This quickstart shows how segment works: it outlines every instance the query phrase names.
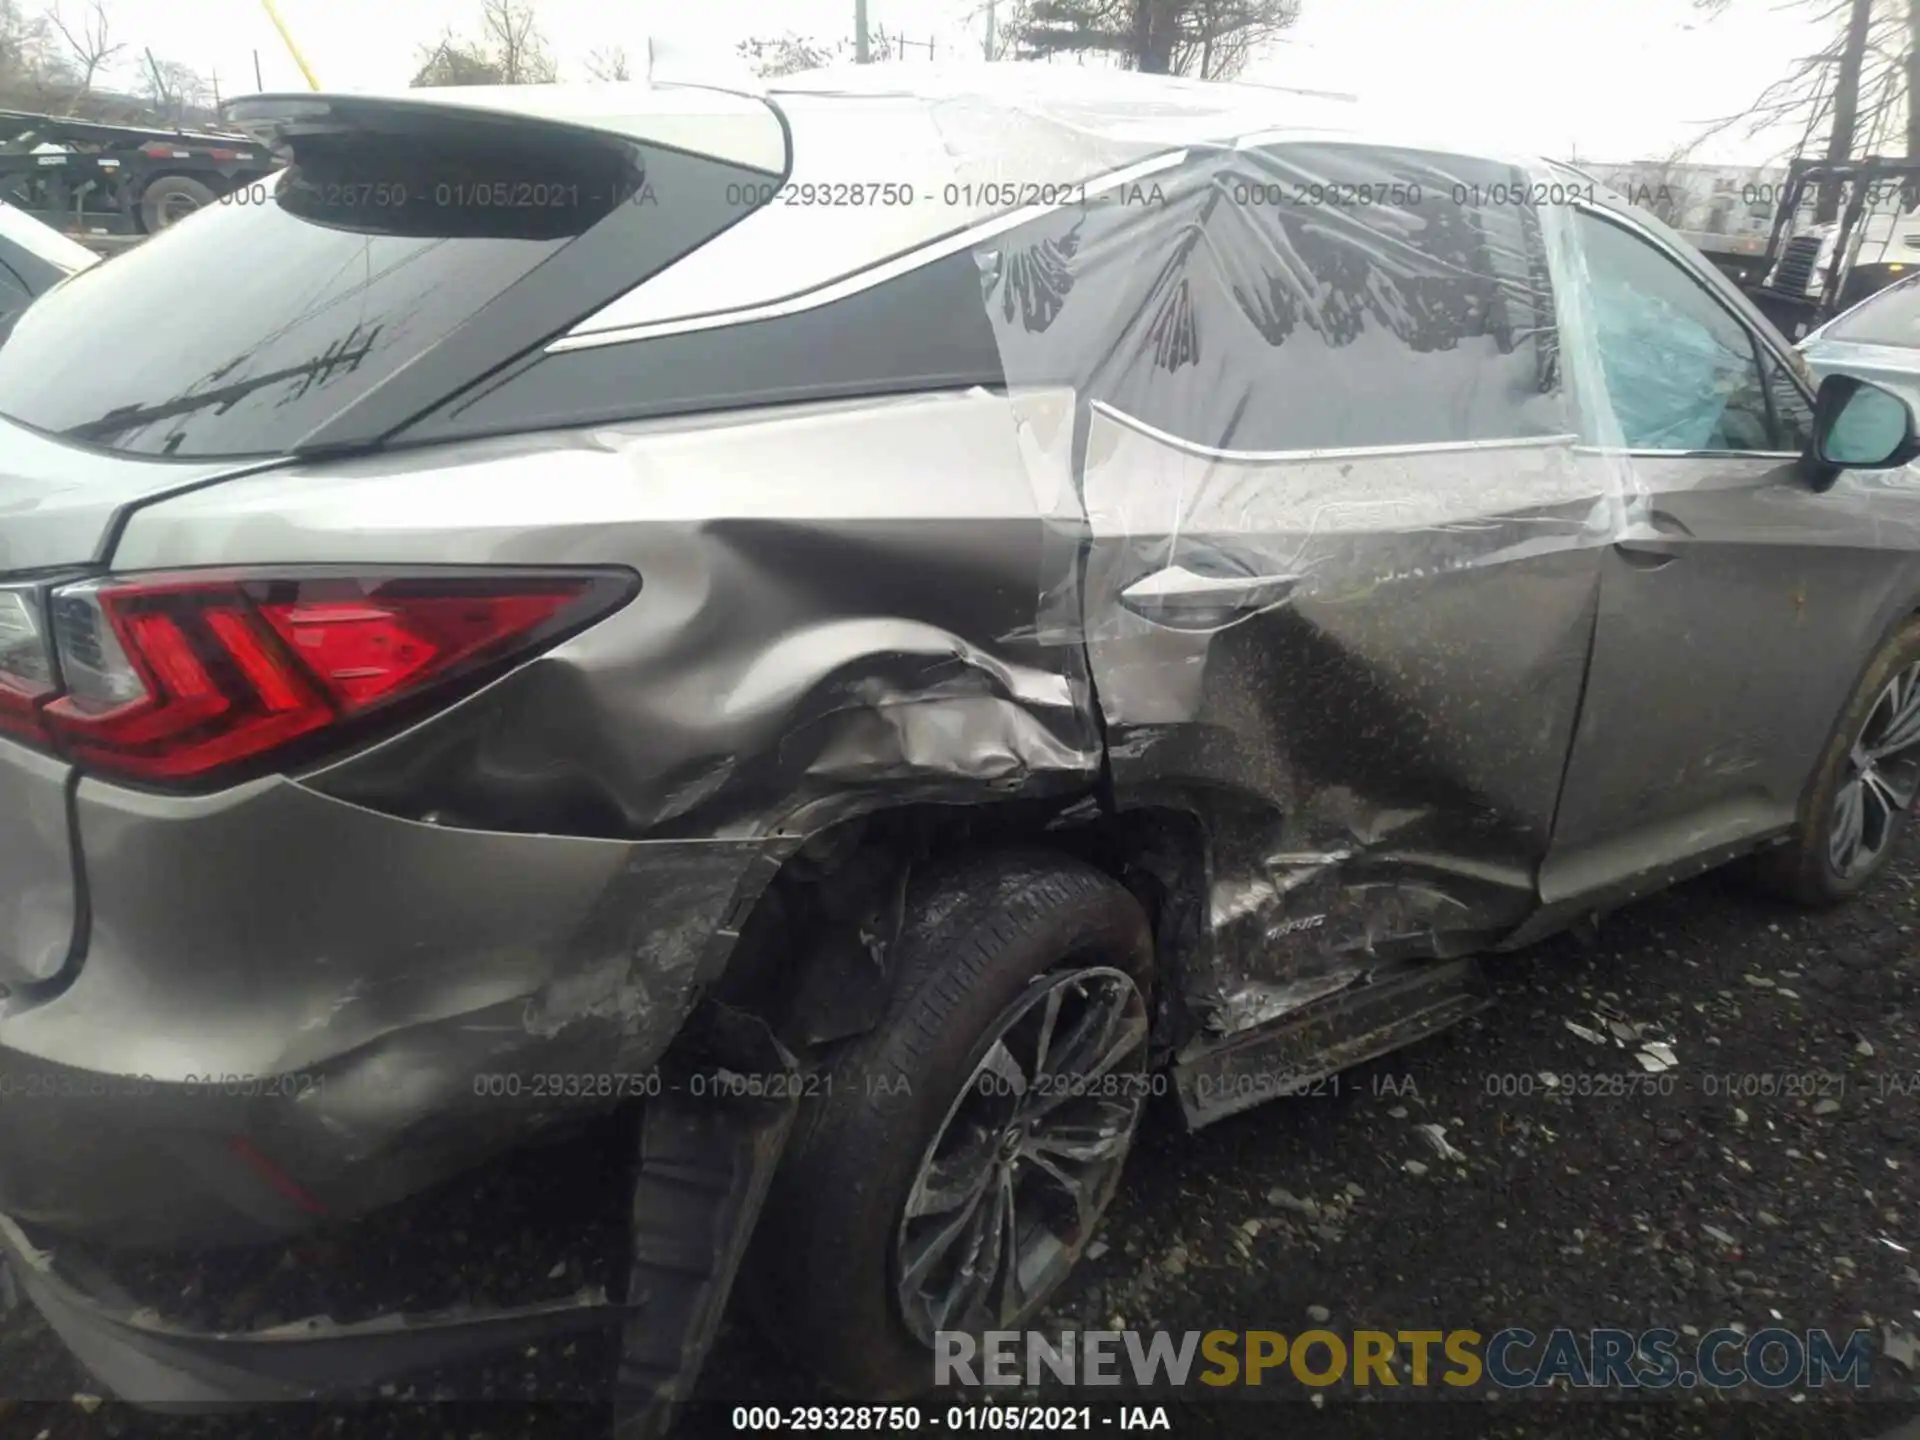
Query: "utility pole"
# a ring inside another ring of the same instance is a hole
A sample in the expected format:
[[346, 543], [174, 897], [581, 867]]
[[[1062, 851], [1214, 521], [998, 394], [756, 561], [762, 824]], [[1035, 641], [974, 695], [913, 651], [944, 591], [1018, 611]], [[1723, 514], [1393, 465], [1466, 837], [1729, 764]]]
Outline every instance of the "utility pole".
[[[985, 13], [985, 37], [983, 58], [991, 63], [995, 58], [996, 30], [996, 9], [995, 0], [988, 0]], [[1915, 5], [1920, 5], [1920, 0], [1914, 0]]]
[[855, 0], [855, 20], [856, 32], [855, 54], [856, 64], [870, 64], [868, 25], [867, 0]]
[[264, 93], [264, 87], [258, 50], [254, 49], [252, 53], [256, 80], [256, 93]]
[[[144, 51], [155, 91], [156, 103], [163, 116], [172, 109], [172, 98], [171, 93], [150, 47], [145, 47]], [[177, 126], [181, 123], [176, 116], [171, 123]]]
[[215, 111], [219, 110], [221, 103], [218, 72], [216, 68], [210, 71], [210, 81]]

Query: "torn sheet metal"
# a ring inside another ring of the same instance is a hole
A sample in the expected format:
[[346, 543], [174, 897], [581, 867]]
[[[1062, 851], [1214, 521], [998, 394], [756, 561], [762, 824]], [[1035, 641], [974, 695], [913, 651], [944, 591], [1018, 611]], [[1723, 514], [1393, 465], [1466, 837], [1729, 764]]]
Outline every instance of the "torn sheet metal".
[[525, 563], [535, 553], [630, 567], [641, 577], [639, 600], [461, 707], [308, 778], [326, 792], [394, 814], [438, 813], [448, 825], [529, 833], [682, 839], [801, 837], [867, 810], [924, 802], [966, 803], [1090, 788], [1099, 768], [1099, 738], [1080, 649], [1034, 642], [1035, 576], [1066, 584], [1050, 516], [1041, 514], [1005, 398], [978, 389], [467, 442], [294, 468], [137, 515], [121, 545], [129, 567], [211, 563], [226, 548], [268, 565], [341, 549], [394, 563]]
[[[1215, 1031], [1261, 1023], [1360, 964], [1404, 952], [1461, 953], [1510, 929], [1530, 911], [1578, 710], [1606, 547], [1643, 507], [1631, 468], [1602, 434], [1583, 434], [1575, 394], [1607, 383], [1584, 296], [1566, 178], [1537, 162], [1373, 143], [1356, 122], [1235, 137], [1166, 133], [1180, 160], [1151, 177], [1032, 219], [979, 247], [983, 294], [1023, 424], [1022, 442], [1044, 511], [1061, 483], [1073, 487], [1077, 526], [1061, 543], [1084, 557], [1039, 594], [1039, 632], [1054, 643], [1086, 645], [1121, 804], [1166, 804], [1200, 814], [1210, 840], [1211, 924], [1185, 974], [1188, 997]], [[1078, 397], [1071, 424], [1060, 412], [1060, 387]]]
[[[28, 1104], [0, 1141], [0, 1213], [151, 1245], [275, 1235], [316, 1221], [285, 1184], [336, 1218], [356, 1214], [538, 1132], [565, 1113], [635, 1098], [699, 992], [715, 982], [779, 862], [809, 836], [874, 809], [1090, 794], [1102, 763], [1083, 650], [1037, 643], [1032, 601], [1048, 538], [1002, 397], [978, 390], [486, 442], [300, 466], [205, 490], [135, 516], [115, 558], [126, 569], [247, 561], [268, 566], [348, 553], [366, 565], [523, 564], [534, 554], [630, 567], [641, 577], [637, 601], [441, 714], [312, 772], [197, 797], [157, 798], [88, 780], [73, 797], [92, 910], [87, 959], [64, 994], [0, 999], [0, 1062], [30, 1071], [151, 1075], [150, 1094]], [[224, 1148], [237, 1135], [280, 1172], [272, 1183]]]

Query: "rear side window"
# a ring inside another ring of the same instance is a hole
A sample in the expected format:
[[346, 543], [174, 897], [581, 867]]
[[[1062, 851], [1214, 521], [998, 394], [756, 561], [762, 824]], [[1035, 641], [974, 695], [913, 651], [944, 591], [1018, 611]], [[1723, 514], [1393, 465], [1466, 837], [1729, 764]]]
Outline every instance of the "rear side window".
[[1549, 267], [1526, 176], [1510, 166], [1456, 156], [1342, 145], [1292, 145], [1201, 156], [1171, 178], [1026, 227], [988, 260], [989, 308], [1014, 382], [1068, 381], [1140, 421], [1192, 443], [1233, 450], [1276, 451], [1532, 438], [1566, 433]]
[[[442, 345], [464, 343], [469, 320], [596, 225], [620, 213], [641, 228], [676, 199], [651, 190], [649, 149], [610, 135], [525, 120], [482, 122], [416, 111], [382, 129], [362, 125], [297, 138], [290, 167], [269, 181], [243, 188], [31, 308], [0, 352], [0, 415], [89, 446], [144, 455], [218, 457], [283, 453]], [[515, 334], [486, 341], [502, 353], [474, 358], [479, 366], [503, 361], [578, 317], [576, 311], [550, 316], [529, 312]], [[611, 279], [616, 294], [644, 264], [637, 246], [631, 273]]]
[[1908, 347], [1920, 346], [1920, 276], [1901, 281], [1871, 297], [1834, 321], [1825, 331], [1822, 338], [1858, 343]]

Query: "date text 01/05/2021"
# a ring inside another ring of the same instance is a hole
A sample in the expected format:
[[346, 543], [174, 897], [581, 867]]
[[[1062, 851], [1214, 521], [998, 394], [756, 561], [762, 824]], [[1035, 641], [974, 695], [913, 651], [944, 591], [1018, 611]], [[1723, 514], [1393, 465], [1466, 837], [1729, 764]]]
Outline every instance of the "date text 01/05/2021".
[[1168, 1407], [1135, 1405], [1077, 1406], [958, 1404], [942, 1408], [911, 1405], [735, 1406], [730, 1414], [732, 1430], [745, 1433], [875, 1433], [896, 1435], [923, 1431], [1015, 1433], [1086, 1433], [1106, 1430], [1172, 1432], [1175, 1428]]
[[[1032, 207], [1164, 205], [1169, 197], [1157, 182], [1091, 187], [1086, 182], [949, 182], [936, 188], [902, 180], [818, 182], [728, 182], [725, 199], [729, 205], [834, 208], [887, 208], [936, 205], [973, 210], [1016, 210]], [[370, 210], [401, 209], [419, 205], [466, 209], [569, 209], [602, 203], [602, 195], [573, 183], [516, 180], [415, 182], [378, 180], [320, 184], [297, 179], [271, 188], [261, 181], [239, 186], [219, 198], [223, 205], [266, 206], [280, 198], [282, 186], [306, 201], [330, 208]], [[1280, 208], [1419, 208], [1427, 193], [1419, 182], [1368, 184], [1242, 181], [1228, 187], [1233, 202], [1241, 206]], [[1562, 205], [1593, 201], [1596, 186], [1552, 183], [1481, 186], [1454, 183], [1447, 196], [1456, 205], [1477, 207]], [[613, 201], [644, 206], [660, 203], [653, 186], [643, 179]]]
[[[393, 180], [371, 180], [320, 184], [296, 179], [271, 187], [262, 181], [242, 185], [218, 198], [221, 205], [263, 207], [277, 202], [284, 193], [300, 197], [305, 203], [340, 209], [370, 211], [399, 210], [414, 206], [468, 210], [575, 209], [583, 205], [600, 206], [604, 198], [601, 192], [572, 183], [521, 181], [442, 181], [431, 184]], [[613, 202], [649, 206], [660, 203], [652, 185], [644, 180], [612, 196]]]
[[[514, 1071], [476, 1074], [471, 1084], [475, 1096], [498, 1099], [651, 1098], [670, 1093], [698, 1099], [761, 1098], [823, 1098], [836, 1093], [863, 1093], [870, 1096], [911, 1094], [912, 1085], [905, 1077], [882, 1074], [840, 1077], [825, 1071], [758, 1074], [721, 1069], [670, 1075], [657, 1070], [626, 1074], [606, 1073], [522, 1074]], [[1166, 1074], [1108, 1074], [1097, 1076], [1039, 1076], [1029, 1082], [1028, 1089], [1068, 1098], [1093, 1096], [1118, 1099], [1167, 1094], [1170, 1086]], [[983, 1092], [1011, 1094], [1010, 1082], [988, 1073], [975, 1082]]]
[[[1486, 1072], [1482, 1083], [1486, 1095], [1509, 1098], [1600, 1098], [1671, 1097], [1682, 1093], [1722, 1101], [1838, 1101], [1845, 1096], [1851, 1076], [1838, 1072], [1716, 1072], [1678, 1073], [1671, 1069], [1651, 1073], [1639, 1071]], [[1872, 1082], [1883, 1097], [1888, 1093], [1920, 1093], [1920, 1076], [1874, 1076]]]

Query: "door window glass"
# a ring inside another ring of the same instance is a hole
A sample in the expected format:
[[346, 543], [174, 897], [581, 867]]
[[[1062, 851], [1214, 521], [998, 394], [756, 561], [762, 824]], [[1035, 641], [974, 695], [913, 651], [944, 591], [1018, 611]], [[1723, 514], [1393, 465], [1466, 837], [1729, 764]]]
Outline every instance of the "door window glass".
[[[1700, 283], [1666, 254], [1621, 227], [1584, 213], [1576, 217], [1588, 278], [1606, 403], [1627, 448], [1663, 451], [1769, 451], [1777, 449], [1754, 338]], [[1590, 441], [1611, 440], [1590, 412], [1586, 418]]]
[[1197, 151], [1187, 166], [1093, 204], [1074, 206], [1013, 231], [983, 256], [989, 311], [1012, 384], [1066, 383], [1148, 425], [1192, 443], [1251, 452], [1541, 438], [1568, 433], [1547, 251], [1523, 171], [1474, 157], [1336, 144], [1287, 144], [1261, 150]]

